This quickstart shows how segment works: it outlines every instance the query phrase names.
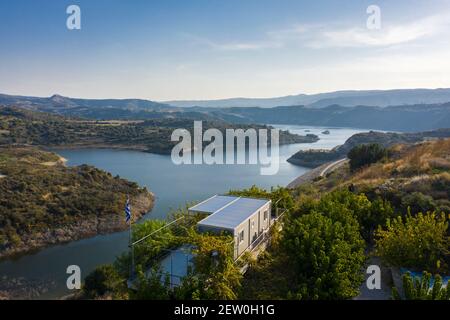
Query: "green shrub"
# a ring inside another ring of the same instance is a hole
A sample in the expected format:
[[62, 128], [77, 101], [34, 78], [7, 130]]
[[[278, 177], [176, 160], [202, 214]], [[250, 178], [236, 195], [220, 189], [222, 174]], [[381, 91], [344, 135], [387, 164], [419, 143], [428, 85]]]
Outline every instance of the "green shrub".
[[290, 298], [301, 299], [347, 299], [355, 296], [363, 279], [361, 271], [365, 260], [364, 251], [365, 246], [360, 234], [358, 222], [349, 210], [340, 213], [339, 217], [333, 214], [329, 216], [316, 212], [300, 216], [286, 223], [283, 233], [282, 245], [294, 266], [297, 279], [290, 280], [297, 283], [297, 291], [290, 293]]
[[444, 214], [438, 215], [435, 213], [430, 213], [424, 214], [420, 213], [415, 216], [408, 214], [404, 218], [400, 217], [395, 218], [387, 222], [386, 228], [379, 228], [376, 233], [376, 252], [384, 261], [393, 266], [420, 269], [418, 270], [447, 271], [449, 256], [448, 217]]
[[350, 166], [351, 170], [356, 170], [360, 168], [371, 164], [377, 162], [383, 158], [387, 157], [388, 153], [386, 149], [380, 144], [372, 143], [374, 144], [367, 144], [359, 145], [350, 150], [348, 154], [348, 158], [350, 159]]
[[126, 291], [125, 279], [121, 278], [115, 268], [111, 265], [103, 265], [98, 267], [87, 276], [83, 287], [83, 291], [85, 295], [89, 298], [93, 299], [101, 297], [110, 294], [116, 296]]
[[[419, 278], [413, 279], [409, 272], [405, 273], [402, 277], [403, 288], [404, 292], [403, 300], [450, 300], [450, 286], [448, 283], [446, 289], [443, 285], [442, 279], [440, 275], [435, 275], [434, 280], [435, 280], [433, 286], [431, 280], [431, 274], [425, 271], [420, 279]], [[393, 299], [398, 300], [402, 299], [397, 289], [394, 286], [392, 293]]]
[[136, 300], [165, 300], [169, 299], [170, 294], [171, 290], [170, 285], [169, 275], [164, 276], [159, 268], [154, 268], [150, 270], [149, 274], [146, 275], [142, 270], [143, 269], [138, 268], [137, 273], [136, 285], [136, 289], [131, 292], [130, 298]]
[[419, 212], [427, 212], [436, 210], [437, 206], [434, 200], [431, 196], [418, 192], [414, 192], [406, 195], [402, 198], [402, 206], [404, 210], [408, 210], [408, 207], [414, 215]]

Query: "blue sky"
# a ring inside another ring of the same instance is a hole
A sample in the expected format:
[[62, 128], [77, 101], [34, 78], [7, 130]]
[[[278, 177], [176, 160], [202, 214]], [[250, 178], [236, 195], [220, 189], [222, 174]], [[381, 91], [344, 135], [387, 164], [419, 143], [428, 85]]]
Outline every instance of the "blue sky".
[[[48, 0], [6, 0], [0, 2], [0, 93], [46, 96], [56, 93], [74, 97], [99, 98], [142, 98], [156, 100], [191, 99], [211, 99], [233, 97], [268, 97], [349, 89], [429, 88], [450, 87], [450, 0], [406, 1], [348, 0], [344, 1], [258, 0], [86, 0], [82, 1]], [[66, 9], [71, 3], [81, 7], [81, 30], [67, 30], [66, 25]], [[381, 30], [366, 29], [367, 8], [372, 3], [381, 8]]]

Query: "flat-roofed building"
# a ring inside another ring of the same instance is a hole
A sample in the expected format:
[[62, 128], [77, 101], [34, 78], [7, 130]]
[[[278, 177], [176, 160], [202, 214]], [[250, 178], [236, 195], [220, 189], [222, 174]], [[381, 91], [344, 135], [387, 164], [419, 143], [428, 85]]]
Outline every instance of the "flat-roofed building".
[[228, 232], [233, 235], [235, 244], [234, 249], [235, 258], [239, 257], [242, 253], [251, 248], [263, 237], [264, 233], [268, 231], [271, 225], [271, 200], [263, 199], [257, 199], [242, 197], [216, 195], [190, 208], [188, 212], [195, 213], [203, 213], [209, 215], [197, 224], [200, 232], [210, 232], [215, 233]]

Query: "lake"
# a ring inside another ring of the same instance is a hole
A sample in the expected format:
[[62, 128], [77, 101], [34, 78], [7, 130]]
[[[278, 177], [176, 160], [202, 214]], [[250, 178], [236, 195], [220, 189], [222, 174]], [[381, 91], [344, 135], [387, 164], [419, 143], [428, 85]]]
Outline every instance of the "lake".
[[[304, 135], [308, 133], [316, 134], [321, 138], [318, 142], [311, 144], [297, 144], [280, 146], [280, 168], [277, 175], [269, 176], [260, 175], [260, 165], [174, 165], [169, 156], [138, 152], [101, 149], [69, 150], [58, 150], [57, 152], [68, 160], [67, 165], [72, 166], [83, 164], [89, 164], [118, 175], [146, 187], [156, 195], [155, 208], [143, 219], [164, 219], [170, 211], [191, 202], [203, 200], [215, 194], [225, 193], [229, 190], [247, 188], [253, 185], [269, 189], [273, 186], [284, 186], [310, 169], [289, 164], [286, 159], [299, 150], [314, 149], [330, 149], [345, 142], [351, 135], [368, 130], [341, 128], [331, 128], [285, 125], [274, 125], [274, 127]], [[70, 265], [80, 265], [83, 278], [98, 265], [113, 262], [116, 256], [128, 249], [128, 232], [119, 232], [46, 248], [34, 254], [29, 254], [14, 260], [7, 260], [0, 263], [0, 277], [17, 278], [24, 278], [24, 281], [40, 281], [49, 286], [48, 291], [40, 295], [39, 298], [46, 299], [56, 298], [71, 292], [66, 288], [66, 268]], [[321, 134], [326, 128], [330, 131], [329, 135]]]

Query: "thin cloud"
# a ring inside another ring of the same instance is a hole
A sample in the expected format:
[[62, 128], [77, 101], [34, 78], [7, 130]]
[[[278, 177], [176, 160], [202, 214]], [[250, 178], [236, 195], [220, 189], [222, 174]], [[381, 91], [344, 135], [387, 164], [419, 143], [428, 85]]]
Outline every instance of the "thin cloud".
[[385, 48], [414, 43], [441, 35], [449, 36], [450, 32], [450, 12], [444, 12], [412, 21], [399, 24], [391, 24], [383, 20], [381, 29], [377, 30], [372, 30], [362, 27], [345, 27], [341, 24], [336, 23], [326, 24], [296, 24], [288, 28], [269, 31], [264, 34], [257, 40], [251, 40], [245, 41], [239, 40], [226, 42], [222, 42], [190, 34], [183, 34], [195, 45], [203, 46], [216, 51], [255, 51], [269, 49], [276, 49], [292, 47], [292, 46], [313, 49], [342, 48], [375, 48], [373, 47]]
[[330, 48], [386, 47], [409, 43], [423, 39], [450, 32], [450, 13], [442, 13], [429, 16], [414, 21], [401, 24], [396, 24], [382, 23], [382, 28], [379, 30], [370, 30], [366, 28], [350, 27], [344, 27], [338, 24], [296, 24], [289, 28], [269, 31], [265, 35], [265, 39], [261, 41], [238, 42], [232, 43], [219, 43], [203, 39], [204, 43], [217, 50], [229, 50], [233, 51], [244, 50], [257, 50], [269, 48], [280, 48], [287, 47], [292, 45], [315, 49]]
[[240, 51], [257, 50], [275, 48], [280, 48], [283, 44], [278, 42], [272, 41], [262, 41], [260, 42], [238, 42], [218, 44], [216, 43], [211, 43], [211, 45], [214, 49], [224, 51]]
[[203, 45], [217, 51], [251, 51], [281, 47], [283, 44], [280, 42], [273, 39], [268, 39], [260, 41], [243, 41], [227, 42], [221, 43], [205, 38], [197, 36], [190, 34], [183, 34], [185, 37], [190, 39], [194, 45]]
[[398, 25], [387, 25], [378, 30], [370, 30], [366, 28], [354, 28], [342, 29], [334, 31], [319, 30], [316, 35], [315, 39], [307, 43], [307, 46], [314, 48], [341, 47], [383, 47], [397, 45], [411, 42], [428, 37], [434, 36], [444, 31], [449, 31], [449, 15], [434, 15], [409, 23]]

